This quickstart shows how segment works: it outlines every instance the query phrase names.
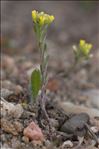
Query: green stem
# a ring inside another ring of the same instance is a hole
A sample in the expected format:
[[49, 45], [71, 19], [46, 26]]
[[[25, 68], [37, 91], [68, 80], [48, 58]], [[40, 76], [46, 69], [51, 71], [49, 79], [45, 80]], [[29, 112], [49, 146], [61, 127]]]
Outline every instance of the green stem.
[[43, 41], [39, 43], [40, 52], [41, 64], [41, 69], [42, 81], [42, 85], [44, 85], [46, 81], [45, 71], [46, 71], [47, 64], [45, 62], [45, 49], [44, 48], [45, 44], [44, 39]]
[[37, 25], [35, 28], [37, 35], [38, 44], [39, 48], [40, 56], [41, 63], [40, 67], [42, 79], [42, 87], [45, 83], [46, 85], [47, 71], [47, 67], [46, 54], [47, 50], [46, 52], [46, 37], [47, 29], [48, 25], [47, 25], [44, 27], [43, 28]]

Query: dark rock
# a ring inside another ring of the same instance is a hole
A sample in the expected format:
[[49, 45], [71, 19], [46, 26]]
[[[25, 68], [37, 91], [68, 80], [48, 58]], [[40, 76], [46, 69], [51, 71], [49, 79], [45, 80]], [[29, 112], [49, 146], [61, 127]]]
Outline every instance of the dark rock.
[[76, 115], [72, 117], [63, 124], [60, 130], [63, 132], [65, 132], [69, 134], [73, 134], [79, 136], [83, 136], [87, 133], [86, 132], [85, 124], [89, 122], [89, 117], [86, 113], [82, 113], [77, 115]]

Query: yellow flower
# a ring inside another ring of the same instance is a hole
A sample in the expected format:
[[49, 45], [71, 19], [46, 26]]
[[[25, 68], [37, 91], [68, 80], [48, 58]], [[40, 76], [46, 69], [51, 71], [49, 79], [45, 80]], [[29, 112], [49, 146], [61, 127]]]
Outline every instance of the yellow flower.
[[38, 13], [37, 11], [33, 10], [32, 12], [32, 16], [34, 23], [37, 23], [41, 26], [52, 23], [54, 19], [54, 16], [46, 14], [47, 13], [42, 12]]
[[50, 17], [50, 21], [53, 22], [54, 20], [54, 16], [51, 15]]
[[92, 44], [86, 43], [85, 40], [80, 40], [79, 46], [81, 51], [83, 55], [88, 56], [92, 47]]
[[39, 23], [42, 27], [44, 25], [45, 17], [44, 16], [40, 16], [39, 19]]
[[92, 44], [87, 44], [87, 48], [90, 49], [92, 48]]
[[74, 44], [73, 49], [75, 55], [75, 59], [78, 60], [82, 58], [87, 59], [92, 57], [92, 53], [91, 55], [90, 53], [92, 47], [92, 44], [88, 43], [84, 40], [80, 40], [79, 43], [78, 47], [77, 45], [76, 47]]
[[37, 19], [38, 12], [34, 10], [33, 12], [32, 10], [32, 17], [35, 23]]
[[80, 41], [79, 45], [82, 46], [85, 44], [85, 40], [80, 40]]

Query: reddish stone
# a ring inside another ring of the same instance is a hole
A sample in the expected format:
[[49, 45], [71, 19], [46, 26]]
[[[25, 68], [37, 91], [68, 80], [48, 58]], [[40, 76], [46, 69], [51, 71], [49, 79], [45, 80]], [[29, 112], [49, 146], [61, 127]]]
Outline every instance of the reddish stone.
[[34, 140], [43, 141], [44, 139], [43, 133], [42, 132], [38, 125], [33, 122], [32, 122], [25, 128], [23, 134], [24, 132], [24, 136], [28, 137], [30, 140]]

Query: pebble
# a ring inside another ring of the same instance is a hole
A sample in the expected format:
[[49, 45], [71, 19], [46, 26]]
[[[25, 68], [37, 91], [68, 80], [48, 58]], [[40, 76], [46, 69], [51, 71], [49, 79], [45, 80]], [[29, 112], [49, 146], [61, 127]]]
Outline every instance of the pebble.
[[[21, 131], [22, 133], [23, 127], [23, 126], [20, 122], [16, 121], [12, 123], [12, 122], [8, 120], [3, 118], [2, 120], [1, 118], [1, 124], [2, 130], [9, 134], [11, 134], [15, 136], [17, 136]], [[3, 139], [5, 139], [4, 136], [3, 137], [2, 135]], [[12, 137], [12, 136], [11, 135], [11, 137]]]
[[99, 110], [94, 108], [89, 108], [84, 106], [78, 105], [76, 105], [70, 102], [59, 102], [60, 107], [68, 114], [73, 113], [75, 114], [83, 112], [87, 113], [91, 118], [95, 117], [99, 117]]
[[11, 91], [16, 94], [19, 93], [20, 93], [24, 90], [23, 89], [20, 85], [17, 85], [8, 80], [3, 80], [5, 81], [1, 81], [2, 87], [2, 88], [7, 89], [10, 91]]
[[18, 105], [15, 105], [15, 109], [12, 110], [10, 114], [11, 115], [16, 118], [20, 118], [23, 112], [23, 109], [21, 105], [20, 104], [16, 104]]
[[17, 132], [22, 132], [23, 130], [23, 126], [20, 122], [16, 121], [14, 123], [15, 129], [16, 127]]
[[8, 116], [15, 118], [20, 118], [23, 112], [23, 106], [22, 108], [21, 104], [14, 105], [13, 103], [10, 103], [3, 99], [2, 101], [1, 99], [1, 115], [5, 117], [9, 117]]
[[8, 133], [10, 133], [14, 135], [18, 135], [18, 133], [15, 128], [13, 124], [9, 121], [8, 120], [3, 118], [2, 120], [1, 118], [1, 126], [4, 131]]
[[11, 70], [12, 70], [15, 65], [14, 59], [7, 55], [3, 55], [2, 58], [2, 66], [3, 68], [7, 68]]
[[84, 136], [86, 132], [85, 125], [85, 124], [89, 122], [89, 116], [85, 113], [80, 113], [82, 114], [78, 114], [72, 117], [63, 124], [60, 130], [63, 132], [65, 132], [69, 134], [73, 134], [79, 136]]
[[2, 88], [0, 93], [0, 97], [2, 97], [6, 99], [7, 98], [14, 93], [13, 92], [13, 91], [3, 88]]
[[73, 143], [69, 140], [65, 141], [62, 145], [62, 148], [60, 149], [72, 148], [73, 147]]
[[22, 139], [25, 143], [29, 143], [29, 138], [25, 136], [23, 136]]
[[96, 127], [96, 126], [92, 126], [94, 127], [91, 127], [91, 130], [95, 133], [99, 132], [99, 128]]
[[18, 70], [15, 63], [14, 58], [11, 57], [6, 55], [3, 55], [2, 58], [2, 68], [5, 69], [7, 74], [10, 74], [10, 76], [17, 76], [18, 74]]
[[23, 132], [24, 136], [28, 137], [30, 140], [43, 141], [44, 139], [43, 133], [42, 132], [38, 125], [36, 124], [32, 121], [24, 130]]
[[3, 98], [2, 97], [0, 105], [1, 109], [1, 116], [5, 117], [11, 114], [10, 113], [10, 112], [13, 108], [14, 110], [14, 105], [11, 103], [9, 103]]

